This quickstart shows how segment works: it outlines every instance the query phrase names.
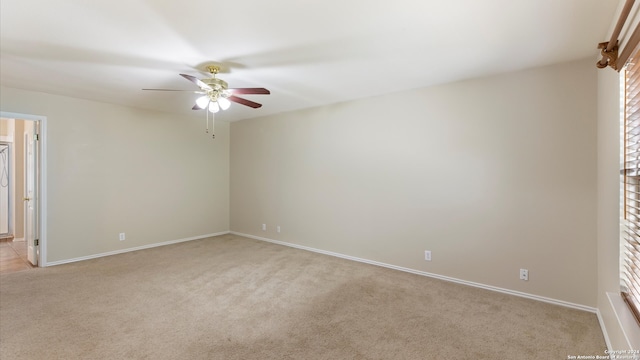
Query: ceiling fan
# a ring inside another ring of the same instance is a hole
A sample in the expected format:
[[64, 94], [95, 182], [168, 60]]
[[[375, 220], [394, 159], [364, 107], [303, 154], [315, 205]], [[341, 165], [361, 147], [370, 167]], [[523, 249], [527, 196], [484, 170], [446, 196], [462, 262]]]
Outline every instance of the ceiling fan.
[[[214, 113], [228, 109], [233, 102], [253, 108], [259, 108], [263, 105], [261, 104], [235, 95], [267, 95], [271, 92], [265, 88], [228, 88], [228, 84], [223, 80], [215, 77], [220, 71], [220, 66], [211, 65], [206, 67], [211, 75], [211, 78], [199, 79], [191, 75], [183, 74], [179, 75], [199, 86], [200, 90], [192, 92], [203, 95], [196, 99], [196, 103], [191, 110], [197, 110], [208, 109], [207, 114], [207, 133], [209, 129], [209, 123], [208, 116], [209, 112]], [[159, 89], [141, 89], [152, 91], [193, 91], [191, 90]]]
[[[217, 113], [220, 109], [225, 110], [230, 106], [230, 102], [235, 102], [253, 108], [260, 108], [262, 104], [236, 96], [236, 94], [243, 95], [257, 94], [264, 95], [270, 94], [270, 90], [263, 88], [228, 88], [228, 84], [223, 80], [216, 77], [220, 70], [220, 66], [211, 65], [206, 67], [212, 78], [199, 79], [193, 76], [184, 74], [179, 75], [195, 84], [201, 89], [193, 92], [204, 95], [196, 99], [196, 103], [192, 109], [197, 110], [208, 108], [210, 112]], [[143, 89], [141, 90], [162, 91], [190, 91], [190, 90], [156, 89]]]

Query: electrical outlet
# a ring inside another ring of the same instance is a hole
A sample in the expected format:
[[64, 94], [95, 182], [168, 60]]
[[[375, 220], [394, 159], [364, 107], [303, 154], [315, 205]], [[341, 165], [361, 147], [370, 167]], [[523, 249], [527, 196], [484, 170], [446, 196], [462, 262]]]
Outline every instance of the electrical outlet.
[[119, 233], [119, 239], [120, 241], [124, 241], [126, 237], [125, 238], [125, 233]]
[[280, 233], [281, 231], [281, 227], [278, 225], [276, 229], [277, 233]]
[[427, 261], [431, 261], [431, 251], [425, 251], [425, 260]]
[[262, 231], [266, 231], [267, 229], [267, 228], [266, 224], [262, 224]]
[[520, 279], [526, 281], [528, 281], [528, 270], [526, 269], [520, 269]]

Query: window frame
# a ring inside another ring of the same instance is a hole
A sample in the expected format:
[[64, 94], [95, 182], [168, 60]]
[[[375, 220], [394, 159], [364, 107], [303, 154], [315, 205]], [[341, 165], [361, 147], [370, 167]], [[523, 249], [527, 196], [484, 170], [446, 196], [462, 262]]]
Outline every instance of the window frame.
[[[621, 121], [621, 188], [621, 211], [620, 268], [621, 296], [631, 311], [638, 325], [640, 326], [640, 52], [636, 49], [621, 71], [623, 102], [623, 115]], [[639, 60], [634, 62], [634, 58]]]

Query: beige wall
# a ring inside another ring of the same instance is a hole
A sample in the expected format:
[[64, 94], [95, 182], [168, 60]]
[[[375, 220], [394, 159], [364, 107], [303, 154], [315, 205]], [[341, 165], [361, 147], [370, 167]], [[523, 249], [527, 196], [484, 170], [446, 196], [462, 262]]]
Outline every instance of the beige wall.
[[[204, 133], [202, 118], [141, 110], [102, 103], [9, 88], [2, 88], [0, 92], [0, 110], [10, 112], [47, 116], [48, 194], [47, 262], [54, 262], [146, 245], [227, 231], [229, 226], [229, 125], [221, 122], [217, 123], [217, 139], [213, 140]], [[127, 239], [121, 242], [117, 239], [120, 232], [126, 232]]]
[[0, 136], [9, 136], [9, 126], [8, 122], [4, 121], [0, 121]]
[[[596, 70], [591, 59], [495, 76], [232, 123], [231, 130], [231, 230], [348, 255], [593, 307], [597, 304], [596, 199]], [[519, 268], [528, 268], [531, 280], [525, 282], [518, 279]], [[431, 263], [424, 260], [424, 249], [433, 251]], [[267, 223], [268, 231], [261, 231], [260, 224]], [[279, 224], [281, 233], [274, 231]]]

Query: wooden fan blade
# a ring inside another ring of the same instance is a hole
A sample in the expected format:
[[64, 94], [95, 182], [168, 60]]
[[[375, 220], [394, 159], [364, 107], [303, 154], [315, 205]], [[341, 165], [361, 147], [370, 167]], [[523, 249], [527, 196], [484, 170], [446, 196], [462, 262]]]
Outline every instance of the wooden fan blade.
[[203, 93], [200, 91], [188, 90], [170, 89], [163, 89], [149, 88], [145, 88], [141, 90], [150, 91], [167, 91], [182, 92], [186, 92]]
[[232, 89], [227, 89], [234, 94], [270, 94], [269, 90], [265, 88], [230, 88]]
[[196, 103], [192, 108], [192, 110], [201, 110], [204, 108], [199, 107]]
[[259, 108], [263, 105], [246, 99], [232, 95], [226, 98], [230, 101], [231, 101], [250, 107], [255, 108]]
[[179, 75], [190, 81], [194, 83], [204, 90], [211, 90], [211, 87], [203, 82], [197, 78], [193, 76], [185, 74], [181, 74]]

